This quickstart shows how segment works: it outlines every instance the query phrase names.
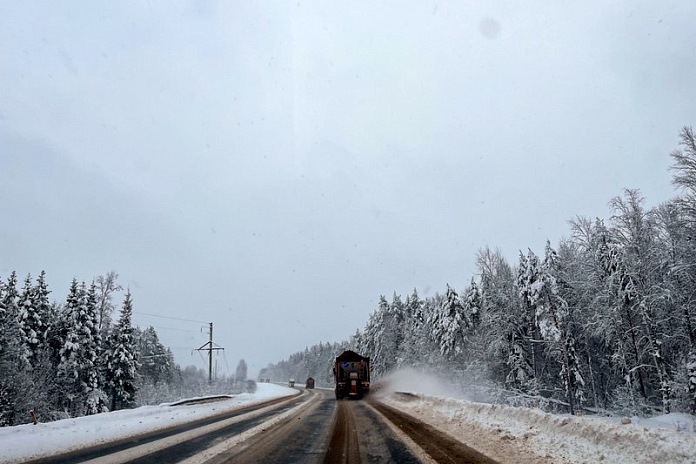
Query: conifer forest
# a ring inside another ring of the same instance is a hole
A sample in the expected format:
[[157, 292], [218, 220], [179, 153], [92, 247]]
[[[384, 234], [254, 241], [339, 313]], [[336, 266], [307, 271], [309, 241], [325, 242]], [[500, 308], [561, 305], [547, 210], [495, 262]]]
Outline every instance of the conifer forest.
[[627, 190], [610, 200], [611, 216], [606, 218], [576, 217], [570, 221], [569, 236], [556, 245], [548, 242], [543, 250], [522, 250], [516, 262], [508, 262], [499, 250], [484, 248], [476, 256], [477, 275], [459, 290], [450, 285], [432, 297], [422, 297], [416, 289], [404, 297], [395, 293], [390, 300], [382, 296], [363, 329], [346, 342], [314, 345], [264, 369], [260, 376], [278, 379], [314, 377], [319, 384], [331, 386], [333, 359], [345, 347], [371, 357], [373, 381], [398, 368], [415, 368], [425, 374], [432, 373], [448, 380], [471, 398], [537, 407], [576, 414], [592, 412], [646, 415], [676, 411], [696, 413], [696, 207], [696, 141], [693, 129], [686, 127], [681, 131], [679, 148], [671, 153], [673, 182], [678, 194], [674, 199], [648, 209], [639, 190]]
[[35, 280], [28, 274], [21, 287], [14, 272], [0, 286], [0, 426], [29, 423], [32, 417], [44, 422], [175, 400], [219, 390], [227, 392], [253, 390], [255, 384], [246, 381], [246, 365], [242, 359], [236, 378], [219, 378], [214, 385], [209, 385], [207, 373], [191, 365], [182, 369], [175, 363], [173, 353], [160, 342], [156, 330], [151, 326], [143, 330], [132, 324], [133, 299], [128, 290], [118, 312], [113, 301], [115, 293], [123, 289], [118, 283], [118, 276], [114, 271], [98, 277], [88, 285], [73, 278], [66, 301], [51, 302], [45, 272], [41, 272]]
[[[475, 257], [477, 272], [464, 286], [449, 285], [432, 296], [422, 296], [417, 289], [404, 296], [381, 297], [365, 326], [347, 341], [314, 345], [260, 371], [259, 378], [281, 381], [314, 377], [318, 386], [332, 386], [333, 358], [347, 347], [372, 358], [373, 383], [399, 367], [440, 375], [475, 399], [538, 407], [575, 414], [608, 412], [643, 415], [676, 411], [696, 413], [696, 138], [691, 127], [681, 130], [679, 147], [671, 154], [675, 198], [650, 209], [638, 190], [627, 190], [610, 200], [611, 216], [604, 218], [575, 217], [569, 221], [569, 235], [556, 244], [548, 242], [543, 250], [521, 250], [517, 261], [511, 263], [495, 248], [482, 248]], [[120, 305], [112, 300], [121, 289], [114, 271], [87, 283], [73, 279], [65, 302], [51, 301], [46, 272], [22, 280], [13, 272], [0, 283], [0, 426], [28, 423], [32, 411], [42, 421], [81, 416], [159, 402], [203, 392], [208, 387], [205, 373], [193, 367], [180, 369], [152, 326], [142, 330], [132, 324], [134, 300], [129, 290]], [[246, 381], [247, 365], [241, 361], [236, 376], [214, 386], [219, 394], [254, 387]]]

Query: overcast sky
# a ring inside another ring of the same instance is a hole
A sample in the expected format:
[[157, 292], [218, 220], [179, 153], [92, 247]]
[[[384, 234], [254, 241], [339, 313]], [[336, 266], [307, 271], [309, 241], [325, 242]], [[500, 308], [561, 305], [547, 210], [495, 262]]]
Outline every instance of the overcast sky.
[[[55, 299], [64, 300], [72, 277], [86, 281], [114, 269], [133, 294], [135, 312], [215, 322], [215, 341], [227, 349], [219, 367], [246, 359], [252, 372], [319, 341], [340, 341], [363, 326], [381, 295], [408, 294], [415, 286], [423, 296], [443, 291], [447, 282], [461, 291], [475, 272], [475, 254], [483, 246], [499, 247], [514, 264], [519, 249], [541, 252], [547, 237], [555, 244], [570, 232], [566, 221], [576, 215], [609, 217], [608, 201], [626, 188], [640, 188], [649, 207], [674, 197], [668, 167], [682, 126], [696, 124], [696, 1], [615, 1], [295, 2], [219, 2], [193, 1], [85, 2], [0, 1], [0, 275], [46, 272]], [[136, 314], [137, 325], [154, 325], [182, 365], [201, 361], [190, 351], [206, 341], [203, 325]]]

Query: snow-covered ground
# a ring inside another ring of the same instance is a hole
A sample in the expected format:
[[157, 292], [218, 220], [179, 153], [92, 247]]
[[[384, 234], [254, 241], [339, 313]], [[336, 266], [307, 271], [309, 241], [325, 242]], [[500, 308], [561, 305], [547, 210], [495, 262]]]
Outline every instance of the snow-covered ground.
[[298, 390], [267, 383], [258, 383], [256, 392], [252, 394], [247, 393], [234, 396], [229, 399], [202, 404], [182, 405], [163, 404], [156, 406], [147, 406], [84, 417], [39, 424], [0, 428], [0, 463], [20, 462], [45, 456], [62, 453], [160, 429], [233, 410], [244, 406], [273, 398], [297, 394]]
[[[631, 424], [621, 424], [622, 418], [610, 418], [548, 414], [537, 409], [474, 402], [455, 398], [441, 384], [421, 385], [407, 385], [397, 380], [377, 394], [381, 400], [426, 422], [498, 461], [513, 464], [578, 464], [582, 463], [643, 464], [665, 463], [674, 464], [696, 464], [696, 446], [695, 417], [687, 414], [670, 414], [647, 419], [631, 418]], [[406, 391], [414, 394], [392, 394], [394, 391]], [[412, 381], [419, 376], [409, 376]], [[429, 394], [419, 393], [427, 390]]]
[[[576, 464], [585, 463], [644, 464], [657, 462], [671, 464], [696, 464], [696, 437], [694, 417], [686, 414], [673, 414], [647, 419], [631, 418], [631, 424], [621, 424], [621, 418], [578, 417], [548, 414], [536, 409], [473, 402], [455, 398], [440, 385], [436, 392], [433, 385], [418, 385], [411, 389], [412, 395], [391, 395], [387, 388], [380, 395], [382, 400], [433, 425], [496, 460], [510, 464]], [[271, 398], [297, 394], [297, 390], [273, 384], [259, 383], [257, 393], [238, 395], [225, 400], [208, 403], [188, 405], [164, 404], [42, 424], [0, 428], [0, 463], [18, 462], [61, 453], [130, 436], [149, 432], [228, 411]], [[400, 392], [410, 389], [394, 385]]]

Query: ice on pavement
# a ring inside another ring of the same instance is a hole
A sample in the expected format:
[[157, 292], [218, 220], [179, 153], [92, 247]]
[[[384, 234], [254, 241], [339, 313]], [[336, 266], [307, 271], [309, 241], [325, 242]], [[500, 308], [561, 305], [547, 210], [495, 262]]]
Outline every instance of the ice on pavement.
[[11, 427], [0, 428], [0, 463], [14, 463], [63, 453], [161, 429], [233, 410], [248, 405], [273, 398], [297, 394], [299, 390], [268, 383], [257, 383], [257, 392], [240, 394], [224, 400], [208, 403], [189, 405], [171, 405], [167, 403], [156, 406], [147, 406], [101, 414], [34, 425], [30, 424]]

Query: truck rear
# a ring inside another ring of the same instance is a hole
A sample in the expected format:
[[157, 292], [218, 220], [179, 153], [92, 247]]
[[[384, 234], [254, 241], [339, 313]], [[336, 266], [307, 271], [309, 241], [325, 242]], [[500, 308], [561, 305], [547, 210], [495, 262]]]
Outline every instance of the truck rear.
[[370, 358], [362, 356], [349, 350], [344, 352], [336, 358], [334, 367], [335, 387], [335, 393], [336, 399], [350, 397], [359, 399], [369, 392], [370, 384]]

